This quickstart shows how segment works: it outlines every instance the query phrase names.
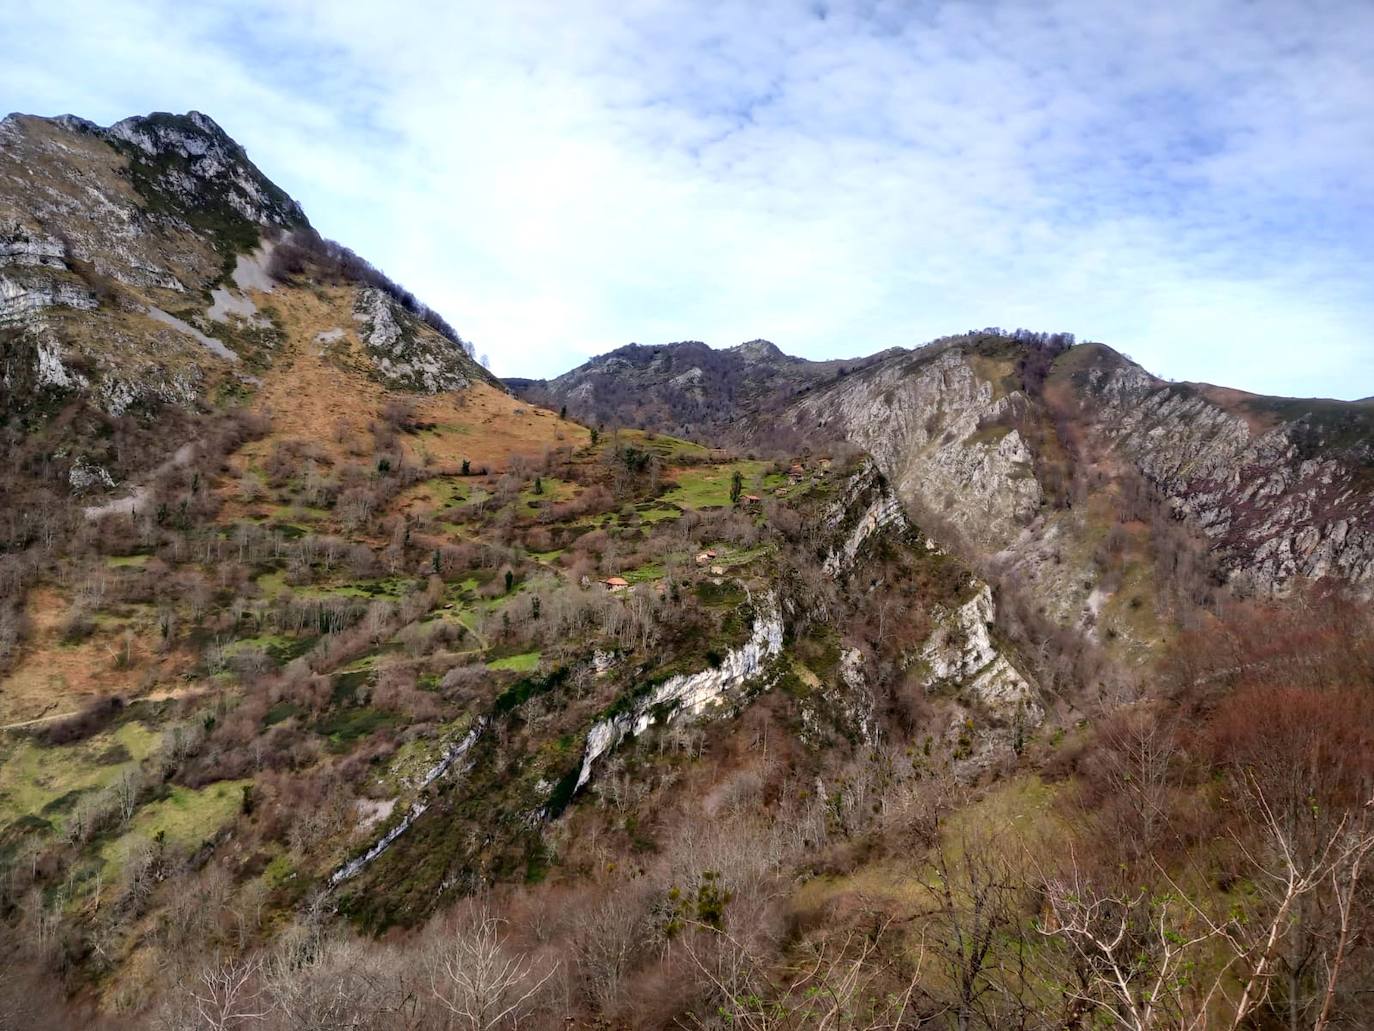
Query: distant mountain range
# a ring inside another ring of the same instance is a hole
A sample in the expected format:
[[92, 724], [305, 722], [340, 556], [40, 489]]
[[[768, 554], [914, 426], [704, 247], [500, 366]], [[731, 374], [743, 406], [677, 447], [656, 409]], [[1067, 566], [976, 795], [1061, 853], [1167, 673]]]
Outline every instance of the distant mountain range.
[[767, 340], [755, 340], [719, 351], [695, 340], [655, 346], [632, 344], [609, 352], [551, 380], [507, 379], [506, 384], [522, 398], [556, 410], [565, 408], [570, 416], [584, 423], [654, 428], [666, 432], [697, 436], [726, 432], [744, 411], [770, 409], [816, 386], [876, 363], [893, 352], [846, 360], [811, 361], [787, 355]]

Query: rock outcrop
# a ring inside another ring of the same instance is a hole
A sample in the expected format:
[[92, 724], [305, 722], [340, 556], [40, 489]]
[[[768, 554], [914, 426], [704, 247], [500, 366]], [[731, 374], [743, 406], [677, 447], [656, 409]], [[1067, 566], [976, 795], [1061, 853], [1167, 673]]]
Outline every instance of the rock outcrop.
[[354, 317], [377, 376], [387, 387], [429, 393], [463, 389], [471, 383], [468, 373], [471, 361], [458, 345], [434, 333], [422, 333], [416, 319], [380, 289], [366, 288], [359, 291], [354, 308]]
[[[391, 847], [428, 810], [430, 803], [426, 798], [421, 797], [414, 800], [402, 818], [385, 832], [361, 854], [338, 867], [330, 876], [330, 886], [334, 887], [356, 876]], [[418, 786], [422, 791], [451, 770], [457, 762], [467, 754], [482, 736], [487, 726], [486, 718], [478, 718], [463, 737], [448, 745], [439, 759], [423, 775]]]
[[[991, 333], [974, 335], [894, 357], [795, 399], [781, 419], [798, 434], [849, 441], [872, 455], [909, 511], [931, 519], [974, 565], [995, 561], [1035, 588], [1048, 617], [1091, 630], [1105, 597], [1093, 559], [1094, 542], [1106, 530], [1065, 500], [1074, 463], [1094, 462], [1098, 477], [1141, 476], [1203, 542], [1216, 568], [1244, 589], [1283, 593], [1299, 579], [1329, 577], [1374, 589], [1374, 404], [1266, 398], [1203, 386], [1165, 383], [1106, 347], [1091, 344], [1037, 354], [1032, 344]], [[758, 427], [777, 416], [756, 419], [754, 439], [769, 431]], [[1039, 378], [1026, 379], [1034, 358], [1040, 360]]]
[[91, 129], [131, 156], [137, 184], [139, 175], [147, 179], [144, 191], [154, 192], [188, 213], [225, 206], [250, 224], [289, 227], [305, 224], [304, 216], [298, 204], [267, 179], [248, 158], [243, 149], [210, 118], [194, 110], [185, 115], [157, 114], [127, 118], [105, 130]]
[[828, 552], [822, 569], [828, 576], [836, 577], [852, 565], [863, 545], [883, 529], [893, 526], [904, 532], [911, 531], [911, 525], [897, 497], [887, 484], [875, 463], [870, 460], [863, 463], [861, 467], [845, 484], [840, 498], [830, 505], [825, 516], [826, 527], [842, 537], [842, 542]]
[[1044, 494], [1034, 474], [1032, 456], [1017, 431], [999, 424], [1024, 397], [1017, 392], [1005, 392], [979, 372], [970, 356], [955, 348], [932, 356], [901, 356], [842, 380], [795, 402], [786, 417], [799, 430], [812, 424], [824, 434], [849, 440], [873, 456], [904, 500], [919, 500], [922, 506], [941, 513], [953, 523], [968, 542], [982, 550], [996, 551], [1008, 545], [1040, 508]]
[[1030, 726], [1038, 725], [1045, 715], [1033, 686], [993, 641], [990, 630], [994, 623], [995, 611], [990, 586], [980, 583], [972, 599], [952, 611], [942, 613], [937, 626], [920, 652], [919, 659], [924, 668], [927, 692], [956, 692], [962, 700], [1000, 723], [1019, 716]]
[[98, 303], [92, 291], [80, 284], [44, 275], [25, 276], [0, 274], [0, 322], [19, 323], [32, 313], [51, 307], [64, 307], [88, 310], [96, 308]]
[[8, 408], [41, 408], [53, 400], [82, 396], [109, 415], [119, 415], [135, 406], [196, 405], [212, 383], [241, 377], [238, 354], [188, 321], [241, 254], [256, 248], [264, 236], [307, 224], [298, 206], [253, 165], [243, 150], [207, 117], [194, 112], [185, 116], [159, 115], [127, 119], [107, 129], [73, 118], [45, 119], [12, 114], [0, 122], [0, 319], [5, 356], [0, 381]]
[[[1046, 716], [1037, 686], [1015, 664], [1004, 647], [994, 638], [995, 604], [990, 586], [966, 570], [956, 568], [958, 585], [947, 603], [932, 601], [928, 616], [933, 627], [923, 644], [905, 660], [927, 694], [943, 700], [961, 775], [972, 778], [1014, 748], [1017, 737], [1039, 726]], [[906, 549], [919, 560], [956, 562], [911, 523], [887, 478], [870, 458], [848, 478], [825, 514], [825, 525], [842, 542], [830, 550], [824, 564], [826, 573], [842, 582], [884, 538], [889, 546]], [[871, 741], [874, 704], [865, 674], [862, 652], [849, 647], [840, 654], [840, 681], [849, 696], [842, 710], [855, 715], [854, 728], [859, 740]], [[870, 590], [885, 591], [887, 585], [864, 576]], [[977, 738], [977, 746], [959, 746], [960, 737]]]
[[656, 723], [667, 724], [679, 719], [697, 717], [724, 705], [764, 672], [767, 662], [781, 653], [784, 629], [781, 609], [777, 596], [770, 594], [760, 600], [749, 638], [743, 645], [729, 651], [718, 665], [693, 674], [676, 675], [656, 686], [634, 701], [626, 710], [599, 721], [588, 732], [574, 791], [579, 790], [591, 779], [596, 763], [627, 737], [637, 736]]
[[1162, 491], [1177, 513], [1207, 537], [1225, 571], [1248, 587], [1267, 592], [1283, 591], [1297, 578], [1332, 577], [1374, 588], [1374, 405], [1273, 399], [1162, 382], [1138, 366], [1104, 350], [1078, 377], [1093, 427]]

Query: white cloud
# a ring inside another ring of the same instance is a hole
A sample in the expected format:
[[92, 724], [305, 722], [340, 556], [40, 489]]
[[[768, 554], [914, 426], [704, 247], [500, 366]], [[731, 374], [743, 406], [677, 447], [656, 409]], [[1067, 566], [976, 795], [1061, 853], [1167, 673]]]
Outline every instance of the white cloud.
[[1070, 330], [1120, 346], [1160, 374], [1288, 393], [1374, 395], [1374, 363], [1362, 338], [1374, 309], [1367, 287], [1374, 262], [1374, 201], [1367, 173], [1374, 155], [1374, 57], [1361, 42], [1374, 36], [1374, 8], [1360, 2], [1305, 4], [1206, 0], [1177, 9], [1118, 3], [847, 3], [523, 0], [501, 4], [139, 4], [20, 5], [0, 54], [0, 85], [14, 106], [48, 114], [68, 109], [106, 122], [139, 110], [201, 108], [239, 138], [265, 171], [298, 197], [321, 230], [352, 245], [436, 306], [507, 374], [553, 375], [587, 355], [627, 342], [698, 338], [721, 346], [764, 335], [797, 354], [848, 356], [990, 323]]

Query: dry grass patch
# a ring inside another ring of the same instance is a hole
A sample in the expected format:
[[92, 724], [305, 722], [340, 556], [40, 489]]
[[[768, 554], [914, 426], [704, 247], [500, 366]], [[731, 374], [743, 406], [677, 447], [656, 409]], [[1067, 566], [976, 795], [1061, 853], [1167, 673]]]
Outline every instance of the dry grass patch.
[[[407, 459], [418, 465], [428, 461], [457, 467], [466, 458], [473, 466], [502, 471], [513, 454], [537, 458], [552, 448], [584, 446], [590, 436], [584, 428], [516, 399], [486, 383], [476, 383], [465, 390], [434, 395], [389, 391], [369, 376], [371, 366], [353, 322], [353, 289], [343, 287], [310, 289], [279, 287], [270, 294], [254, 293], [254, 302], [275, 312], [287, 337], [279, 357], [265, 374], [252, 408], [271, 416], [272, 434], [245, 446], [240, 453], [248, 466], [265, 458], [280, 439], [304, 439], [318, 445], [335, 461], [347, 460], [350, 448], [366, 438], [388, 401], [402, 401], [413, 409], [415, 421], [435, 428], [400, 436]], [[340, 338], [321, 343], [319, 334], [343, 329]]]
[[63, 622], [70, 608], [62, 595], [52, 588], [44, 587], [29, 591], [26, 610], [33, 629], [23, 655], [11, 673], [0, 681], [0, 726], [37, 718], [48, 714], [74, 712], [95, 699], [115, 695], [131, 698], [153, 685], [174, 681], [190, 664], [189, 658], [181, 653], [158, 654], [159, 637], [155, 625], [130, 624], [112, 632], [97, 632], [78, 644], [65, 644], [62, 640]]
[[494, 471], [504, 470], [513, 454], [538, 459], [547, 451], [563, 447], [580, 448], [589, 441], [589, 432], [579, 425], [560, 419], [553, 413], [529, 405], [485, 383], [476, 383], [463, 392], [416, 398], [414, 403], [418, 419], [436, 424], [436, 429], [403, 439], [409, 455], [418, 461], [426, 451], [433, 460], [446, 464], [460, 464], [466, 457], [474, 467], [485, 467]]

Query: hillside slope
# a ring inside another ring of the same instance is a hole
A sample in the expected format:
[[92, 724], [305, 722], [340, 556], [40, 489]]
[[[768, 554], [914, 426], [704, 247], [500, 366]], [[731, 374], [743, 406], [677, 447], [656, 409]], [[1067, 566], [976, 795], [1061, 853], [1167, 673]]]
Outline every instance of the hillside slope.
[[429, 430], [418, 449], [435, 458], [466, 457], [495, 467], [515, 455], [537, 455], [556, 443], [563, 431], [511, 399], [446, 323], [355, 254], [319, 238], [296, 203], [266, 177], [212, 119], [195, 112], [132, 117], [105, 129], [78, 118], [11, 115], [0, 121], [0, 436], [12, 460], [0, 481], [0, 539], [14, 580], [0, 598], [0, 669], [9, 661], [25, 624], [18, 587], [30, 576], [20, 554], [39, 540], [50, 546], [80, 530], [78, 512], [142, 511], [151, 481], [187, 465], [192, 452], [238, 414], [269, 416], [268, 442], [278, 430], [341, 446], [398, 406]]
[[[49, 119], [14, 114], [0, 121], [0, 431], [13, 462], [0, 484], [7, 587], [0, 599], [0, 669], [13, 662], [23, 629], [44, 619], [26, 616], [22, 588], [34, 575], [24, 553], [38, 543], [58, 549], [103, 514], [147, 515], [160, 481], [175, 477], [215, 449], [226, 425], [253, 422], [253, 443], [226, 459], [226, 472], [251, 478], [263, 457], [281, 446], [310, 444], [322, 469], [371, 453], [380, 426], [392, 461], [438, 462], [494, 469], [586, 435], [510, 397], [454, 331], [405, 291], [347, 250], [319, 238], [296, 203], [265, 176], [211, 118], [195, 113], [130, 118], [105, 129], [71, 116]], [[30, 653], [0, 691], [0, 705], [12, 719], [48, 708], [41, 689], [26, 704], [10, 703], [33, 677], [44, 683], [46, 656]], [[109, 688], [80, 675], [79, 695]]]
[[[273, 275], [272, 249], [282, 240], [318, 241], [299, 206], [267, 179], [212, 119], [195, 113], [129, 118], [105, 130], [70, 116], [51, 120], [13, 114], [0, 123], [0, 402], [6, 412], [37, 423], [76, 400], [108, 419], [171, 408], [202, 412], [235, 397], [250, 395], [273, 366], [278, 349], [294, 330], [269, 303], [261, 310], [254, 297], [283, 286]], [[335, 264], [327, 280], [351, 287], [318, 343], [365, 350], [358, 370], [390, 387], [434, 393], [481, 381], [497, 386], [454, 334], [445, 339], [415, 300], [378, 275], [340, 277]], [[104, 466], [97, 455], [81, 455], [83, 466]], [[320, 275], [305, 275], [303, 286], [322, 285]]]
[[912, 352], [887, 352], [851, 362], [810, 363], [787, 357], [763, 341], [718, 352], [696, 343], [620, 348], [550, 381], [512, 381], [517, 392], [589, 422], [636, 425], [767, 453], [847, 442], [874, 456], [917, 518], [987, 571], [996, 565], [1017, 579], [1045, 584], [1046, 613], [1059, 623], [1090, 625], [1105, 617], [1111, 633], [1148, 650], [1163, 639], [1152, 610], [1178, 608], [1180, 590], [1198, 604], [1224, 582], [1242, 591], [1284, 592], [1300, 581], [1327, 578], [1364, 587], [1374, 584], [1374, 404], [1264, 397], [1207, 385], [1166, 383], [1100, 343], [1071, 346], [1072, 337], [992, 330], [946, 339]]
[[[474, 893], [548, 882], [549, 894], [627, 889], [584, 856], [649, 871], [664, 898], [719, 792], [786, 798], [819, 827], [838, 801], [806, 794], [818, 783], [844, 784], [895, 731], [924, 737], [923, 761], [958, 785], [973, 785], [1014, 766], [1027, 742], [1068, 710], [1042, 695], [1033, 667], [999, 631], [991, 589], [907, 520], [885, 476], [864, 458], [767, 462], [727, 455], [678, 438], [615, 428], [599, 434], [500, 390], [447, 326], [361, 260], [314, 235], [303, 215], [210, 120], [196, 114], [133, 119], [106, 130], [73, 119], [6, 119], [0, 192], [12, 226], [4, 253], [4, 430], [18, 460], [3, 486], [0, 640], [0, 1014], [29, 1003], [9, 971], [30, 971], [39, 986], [60, 969], [75, 1003], [180, 1028], [181, 985], [209, 974], [209, 955], [250, 958], [316, 936], [419, 927]], [[777, 397], [835, 373], [758, 344], [729, 351], [731, 366], [754, 368], [750, 398]], [[615, 1000], [569, 992], [575, 1013], [609, 1013]], [[769, 761], [755, 768], [753, 737], [770, 726]]]

